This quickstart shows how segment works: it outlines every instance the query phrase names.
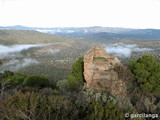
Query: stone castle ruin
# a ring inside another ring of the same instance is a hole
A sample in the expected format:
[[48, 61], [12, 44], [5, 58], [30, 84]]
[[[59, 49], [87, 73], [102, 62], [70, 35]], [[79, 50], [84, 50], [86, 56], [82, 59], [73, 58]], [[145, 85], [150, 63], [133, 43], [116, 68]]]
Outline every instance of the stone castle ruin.
[[92, 49], [87, 52], [84, 56], [84, 77], [86, 81], [86, 88], [89, 88], [96, 91], [107, 91], [112, 94], [115, 95], [126, 95], [127, 93], [126, 83], [122, 79], [118, 78], [118, 74], [115, 70], [115, 67], [118, 65], [122, 65], [119, 59], [108, 54], [107, 54], [105, 50], [99, 46], [94, 46]]

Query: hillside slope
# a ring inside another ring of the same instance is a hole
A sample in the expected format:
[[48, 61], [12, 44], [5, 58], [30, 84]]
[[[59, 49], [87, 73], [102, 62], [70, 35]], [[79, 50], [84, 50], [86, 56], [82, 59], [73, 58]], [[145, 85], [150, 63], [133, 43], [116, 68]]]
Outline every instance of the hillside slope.
[[66, 38], [60, 37], [53, 35], [44, 33], [36, 32], [38, 31], [26, 30], [0, 30], [0, 44], [28, 44], [43, 43], [59, 42], [61, 42], [67, 40]]
[[144, 40], [142, 41], [149, 40], [159, 40], [160, 38], [160, 31], [157, 30], [156, 32], [156, 30], [152, 31], [154, 30], [150, 31], [148, 29], [148, 33], [146, 29], [146, 31], [140, 31], [140, 29], [138, 34], [138, 30], [136, 31], [129, 32], [123, 33], [112, 33], [102, 32], [98, 33], [90, 34], [83, 36], [83, 38], [91, 41], [97, 41], [104, 42], [108, 40], [119, 40], [124, 39], [137, 40], [141, 41]]

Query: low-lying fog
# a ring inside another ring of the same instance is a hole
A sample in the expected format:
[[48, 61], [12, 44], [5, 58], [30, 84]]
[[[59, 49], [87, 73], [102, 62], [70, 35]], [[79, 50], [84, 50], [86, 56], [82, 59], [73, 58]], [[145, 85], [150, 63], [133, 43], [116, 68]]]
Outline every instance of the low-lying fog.
[[[31, 48], [41, 47], [45, 46], [52, 45], [52, 43], [47, 43], [45, 44], [20, 44], [7, 46], [3, 45], [0, 45], [0, 60], [3, 60], [4, 61], [2, 66], [0, 66], [0, 72], [2, 72], [6, 70], [16, 71], [20, 69], [21, 68], [35, 64], [37, 64], [40, 62], [35, 59], [28, 57], [25, 56], [20, 53], [25, 50], [29, 50]], [[46, 52], [54, 54], [59, 52], [59, 49], [53, 49], [49, 48], [49, 49], [42, 50], [38, 50], [43, 54], [46, 54]]]
[[3, 59], [7, 57], [7, 58], [10, 57], [14, 57], [18, 55], [18, 54], [24, 50], [27, 50], [31, 48], [40, 47], [48, 45], [51, 45], [53, 43], [48, 43], [44, 44], [24, 44], [10, 45], [8, 46], [0, 45], [0, 59]]
[[[0, 66], [0, 72], [2, 72], [6, 70], [16, 71], [20, 69], [21, 68], [35, 64], [37, 64], [40, 62], [36, 60], [38, 59], [27, 57], [26, 55], [22, 55], [21, 52], [25, 50], [29, 50], [30, 48], [34, 48], [38, 47], [41, 49], [36, 49], [36, 52], [41, 54], [42, 55], [53, 55], [56, 53], [60, 52], [60, 50], [59, 49], [55, 49], [51, 47], [47, 47], [53, 43], [46, 44], [20, 44], [8, 46], [0, 45], [0, 60], [3, 60], [3, 64], [4, 65]], [[139, 45], [133, 44], [129, 44], [119, 43], [115, 43], [117, 44], [112, 44], [104, 45], [104, 47], [107, 52], [108, 53], [118, 57], [124, 58], [128, 58], [131, 57], [133, 51], [134, 52], [146, 52], [154, 50], [150, 48], [141, 48], [137, 46]], [[47, 46], [43, 48], [42, 48], [43, 46]]]
[[104, 47], [107, 53], [114, 55], [118, 57], [125, 58], [123, 57], [127, 58], [131, 57], [132, 52], [144, 52], [151, 51], [154, 49], [148, 48], [141, 48], [137, 46], [139, 45], [133, 44], [129, 44], [119, 43], [115, 43], [117, 44], [104, 45]]
[[6, 63], [2, 64], [4, 65], [0, 67], [0, 72], [2, 72], [6, 70], [15, 71], [19, 70], [21, 68], [35, 64], [36, 64], [40, 63], [35, 59], [27, 58], [23, 58], [25, 59], [17, 60], [18, 59], [14, 60], [10, 60]]

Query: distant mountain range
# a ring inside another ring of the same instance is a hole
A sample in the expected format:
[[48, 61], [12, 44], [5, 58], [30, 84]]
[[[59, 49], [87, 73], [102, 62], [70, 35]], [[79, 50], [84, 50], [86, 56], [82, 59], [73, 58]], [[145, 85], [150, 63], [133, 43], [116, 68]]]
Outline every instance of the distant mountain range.
[[89, 33], [105, 32], [113, 32], [111, 33], [123, 32], [132, 30], [133, 29], [124, 28], [120, 28], [104, 27], [97, 26], [89, 27], [64, 27], [50, 28], [34, 27], [29, 27], [18, 25], [14, 26], [0, 26], [0, 30], [6, 29], [11, 30], [36, 30], [41, 32], [52, 33], [72, 33], [76, 32]]
[[0, 30], [33, 30], [38, 31], [44, 33], [54, 34], [60, 36], [66, 37], [79, 38], [87, 39], [92, 40], [97, 40], [101, 41], [110, 40], [127, 39], [160, 39], [160, 29], [137, 29], [125, 28], [107, 27], [94, 26], [92, 27], [64, 27], [50, 28], [32, 27], [27, 27], [18, 25], [16, 26], [12, 26], [0, 27]]

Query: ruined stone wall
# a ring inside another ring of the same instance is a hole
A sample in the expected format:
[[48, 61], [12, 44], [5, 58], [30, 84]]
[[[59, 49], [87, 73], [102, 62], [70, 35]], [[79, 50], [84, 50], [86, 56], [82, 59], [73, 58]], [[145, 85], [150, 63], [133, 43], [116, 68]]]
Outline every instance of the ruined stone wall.
[[[86, 81], [86, 88], [89, 88], [98, 91], [107, 91], [114, 95], [123, 95], [127, 94], [126, 91], [126, 86], [124, 81], [118, 78], [118, 74], [116, 73], [114, 69], [116, 65], [122, 65], [118, 58], [112, 56], [108, 54], [107, 54], [105, 50], [99, 46], [94, 46], [92, 49], [87, 52], [84, 56], [84, 77]], [[95, 59], [98, 58], [100, 59]]]

